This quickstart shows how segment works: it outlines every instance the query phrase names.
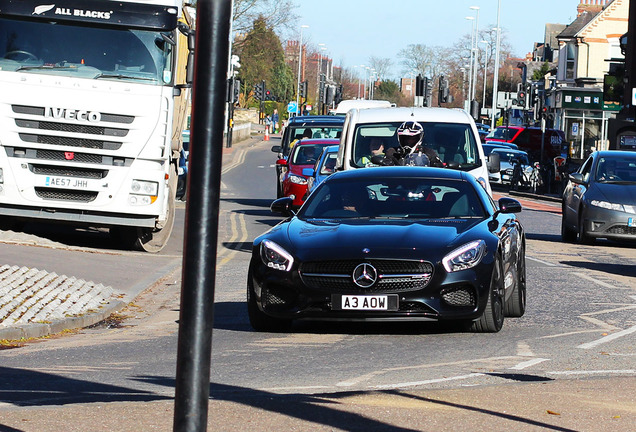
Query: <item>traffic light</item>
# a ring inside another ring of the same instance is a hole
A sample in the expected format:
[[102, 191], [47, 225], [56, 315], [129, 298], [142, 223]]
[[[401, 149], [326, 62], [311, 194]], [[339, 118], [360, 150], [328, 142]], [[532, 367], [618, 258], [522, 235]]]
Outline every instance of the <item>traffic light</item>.
[[235, 103], [239, 102], [239, 98], [241, 90], [241, 81], [237, 79], [234, 79], [233, 84], [233, 89], [232, 102]]
[[268, 101], [272, 100], [272, 94], [270, 90], [266, 90], [265, 93], [265, 98], [264, 100]]
[[254, 94], [256, 99], [260, 101], [264, 100], [263, 99], [263, 88], [262, 84], [263, 83], [254, 85]]
[[300, 85], [300, 92], [299, 94], [301, 98], [306, 98], [307, 94], [307, 81], [303, 81]]
[[526, 93], [523, 89], [519, 91], [517, 95], [517, 105], [525, 108], [526, 100]]
[[425, 78], [424, 78], [420, 75], [419, 74], [416, 78], [416, 87], [415, 96], [424, 96], [424, 91], [425, 87], [424, 86], [424, 82]]

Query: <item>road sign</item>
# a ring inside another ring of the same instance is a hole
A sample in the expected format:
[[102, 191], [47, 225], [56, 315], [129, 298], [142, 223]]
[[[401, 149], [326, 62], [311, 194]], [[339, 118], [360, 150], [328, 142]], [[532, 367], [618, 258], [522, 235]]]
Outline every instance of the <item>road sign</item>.
[[293, 101], [288, 103], [287, 110], [288, 113], [297, 113], [298, 109], [297, 103]]

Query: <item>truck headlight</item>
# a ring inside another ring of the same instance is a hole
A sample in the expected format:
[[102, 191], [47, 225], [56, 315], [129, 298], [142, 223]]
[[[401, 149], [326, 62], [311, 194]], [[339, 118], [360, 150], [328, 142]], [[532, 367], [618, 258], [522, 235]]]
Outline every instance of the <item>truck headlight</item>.
[[154, 196], [158, 195], [158, 183], [156, 182], [137, 180], [133, 180], [131, 186], [131, 192], [136, 194], [147, 195], [154, 195]]

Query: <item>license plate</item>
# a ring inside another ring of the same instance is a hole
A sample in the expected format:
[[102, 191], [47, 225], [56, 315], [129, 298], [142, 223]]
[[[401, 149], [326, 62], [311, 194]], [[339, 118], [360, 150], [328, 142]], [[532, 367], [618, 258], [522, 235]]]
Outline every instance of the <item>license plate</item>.
[[332, 308], [335, 310], [347, 310], [370, 311], [379, 311], [398, 310], [398, 295], [334, 295], [332, 298]]
[[88, 188], [89, 184], [88, 180], [63, 177], [46, 176], [44, 181], [44, 185], [48, 187], [73, 188], [71, 189], [83, 189]]

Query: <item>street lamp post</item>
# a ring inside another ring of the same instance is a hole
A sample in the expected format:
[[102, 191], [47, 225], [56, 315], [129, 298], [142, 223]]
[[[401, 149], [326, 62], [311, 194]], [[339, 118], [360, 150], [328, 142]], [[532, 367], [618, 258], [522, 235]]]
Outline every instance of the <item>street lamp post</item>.
[[471, 6], [470, 9], [476, 11], [474, 34], [474, 59], [473, 76], [472, 80], [473, 84], [472, 93], [470, 96], [471, 100], [475, 100], [475, 96], [477, 84], [477, 76], [478, 56], [479, 52], [478, 48], [479, 14], [479, 6]]
[[486, 106], [486, 97], [487, 77], [488, 55], [490, 50], [490, 46], [491, 46], [489, 42], [485, 40], [479, 41], [487, 45], [487, 47], [485, 51], [484, 72], [483, 85], [483, 95], [482, 100], [483, 108], [487, 107]]
[[309, 25], [301, 25], [300, 30], [299, 50], [298, 69], [297, 89], [296, 104], [297, 108], [296, 113], [299, 114], [300, 112], [300, 97], [301, 75], [302, 53], [302, 40], [303, 28], [309, 28]]
[[319, 99], [320, 83], [320, 79], [322, 71], [322, 51], [327, 49], [326, 48], [324, 43], [320, 43], [318, 44], [319, 50], [319, 61], [317, 65], [317, 75], [316, 96], [316, 106], [318, 106]]
[[501, 29], [500, 26], [500, 18], [501, 0], [498, 0], [497, 19], [496, 49], [495, 50], [494, 72], [493, 85], [493, 99], [492, 110], [493, 112], [491, 120], [491, 128], [494, 129], [495, 123], [495, 115], [498, 87], [499, 62]]
[[475, 17], [468, 16], [464, 19], [472, 21], [471, 38], [470, 54], [469, 71], [468, 75], [469, 79], [468, 98], [464, 97], [464, 107], [466, 111], [470, 111], [470, 101], [472, 93], [472, 74], [473, 61], [474, 49], [474, 39]]

